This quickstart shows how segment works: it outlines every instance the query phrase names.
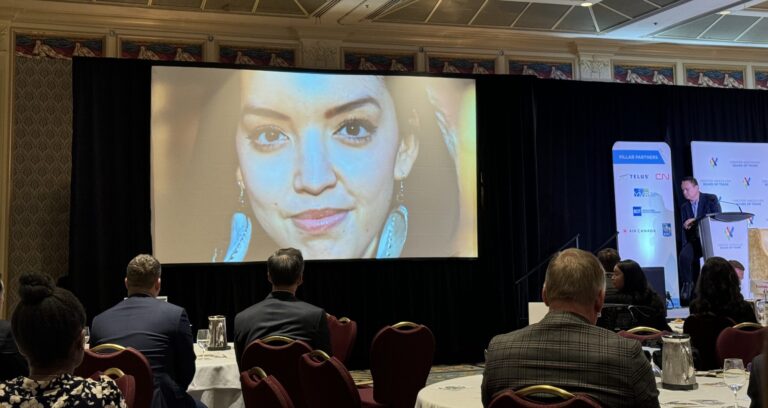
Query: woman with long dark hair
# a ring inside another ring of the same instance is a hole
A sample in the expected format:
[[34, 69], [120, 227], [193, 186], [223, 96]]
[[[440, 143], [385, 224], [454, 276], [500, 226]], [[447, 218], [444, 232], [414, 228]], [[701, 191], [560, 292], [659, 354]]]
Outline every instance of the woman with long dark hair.
[[643, 271], [639, 264], [631, 259], [618, 262], [613, 270], [612, 282], [617, 291], [615, 295], [606, 298], [606, 303], [616, 303], [637, 306], [631, 309], [637, 326], [647, 326], [662, 330], [671, 331], [665, 319], [665, 307], [659, 295], [651, 288]]
[[735, 323], [748, 322], [757, 322], [755, 314], [751, 306], [744, 300], [740, 290], [740, 283], [732, 265], [722, 257], [713, 257], [706, 260], [702, 270], [696, 288], [696, 298], [691, 302], [690, 309], [691, 314], [703, 314], [707, 313], [732, 319]]

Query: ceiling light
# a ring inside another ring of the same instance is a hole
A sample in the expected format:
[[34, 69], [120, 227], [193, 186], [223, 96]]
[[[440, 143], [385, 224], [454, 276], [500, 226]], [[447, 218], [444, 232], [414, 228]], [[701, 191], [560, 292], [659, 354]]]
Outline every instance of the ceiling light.
[[723, 10], [725, 11], [721, 11], [716, 14], [723, 15], [727, 15], [731, 14], [731, 11], [727, 10]]
[[586, 1], [579, 4], [583, 7], [589, 7], [593, 6], [593, 4], [595, 3]]

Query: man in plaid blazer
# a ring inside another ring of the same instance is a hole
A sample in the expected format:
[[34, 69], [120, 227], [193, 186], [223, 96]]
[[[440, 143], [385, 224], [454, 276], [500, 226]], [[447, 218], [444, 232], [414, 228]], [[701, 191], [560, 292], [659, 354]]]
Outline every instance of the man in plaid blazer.
[[659, 407], [658, 392], [650, 364], [644, 355], [639, 342], [623, 338], [608, 330], [595, 326], [605, 295], [605, 272], [596, 257], [590, 253], [576, 249], [568, 249], [556, 255], [548, 266], [541, 297], [551, 310], [541, 322], [516, 331], [494, 337], [488, 347], [482, 387], [482, 401], [484, 406], [488, 406], [496, 393], [510, 388], [517, 389], [531, 385], [551, 385], [573, 392], [586, 393], [605, 407]]

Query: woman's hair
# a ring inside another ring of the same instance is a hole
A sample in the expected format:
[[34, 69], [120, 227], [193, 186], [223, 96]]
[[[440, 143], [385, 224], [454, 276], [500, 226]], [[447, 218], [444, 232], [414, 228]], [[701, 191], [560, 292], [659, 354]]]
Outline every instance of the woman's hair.
[[707, 259], [702, 268], [696, 287], [696, 298], [690, 303], [690, 311], [695, 314], [706, 313], [710, 313], [727, 316], [733, 313], [738, 313], [744, 299], [741, 293], [737, 275], [729, 262], [723, 258], [719, 257], [712, 257]]
[[86, 316], [84, 308], [77, 298], [69, 291], [54, 286], [52, 279], [46, 275], [32, 273], [22, 274], [19, 280], [19, 293], [20, 301], [13, 312], [11, 321], [12, 331], [21, 352], [28, 360], [31, 366], [42, 367], [48, 367], [68, 361], [71, 357], [72, 346], [79, 337], [86, 322]]
[[624, 286], [617, 292], [627, 295], [631, 297], [631, 304], [636, 305], [659, 306], [656, 302], [661, 303], [659, 296], [650, 286], [644, 273], [640, 265], [632, 259], [626, 259], [617, 263], [616, 266], [624, 275]]

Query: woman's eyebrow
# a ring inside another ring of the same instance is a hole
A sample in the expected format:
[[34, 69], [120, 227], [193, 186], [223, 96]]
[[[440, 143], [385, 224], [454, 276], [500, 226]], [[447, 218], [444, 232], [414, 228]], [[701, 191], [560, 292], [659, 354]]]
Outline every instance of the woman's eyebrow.
[[327, 120], [337, 115], [350, 111], [367, 104], [372, 104], [381, 110], [381, 106], [375, 98], [371, 97], [364, 97], [343, 104], [332, 108], [326, 111], [324, 115]]
[[260, 107], [256, 107], [251, 105], [247, 105], [244, 109], [244, 115], [253, 115], [271, 118], [281, 120], [290, 120], [289, 116], [280, 112], [267, 108]]

